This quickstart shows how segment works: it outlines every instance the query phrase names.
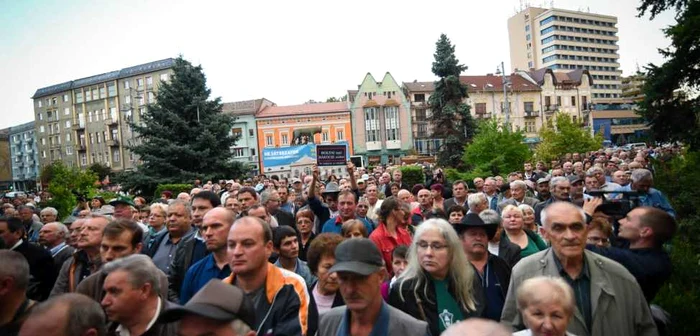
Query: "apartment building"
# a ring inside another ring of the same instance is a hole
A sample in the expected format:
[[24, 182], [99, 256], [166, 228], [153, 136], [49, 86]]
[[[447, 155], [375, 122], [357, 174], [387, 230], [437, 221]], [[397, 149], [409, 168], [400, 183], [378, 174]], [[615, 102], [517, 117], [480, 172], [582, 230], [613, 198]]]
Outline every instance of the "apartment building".
[[591, 98], [592, 94], [591, 90], [593, 81], [590, 73], [586, 70], [576, 70], [565, 72], [555, 72], [547, 67], [542, 69], [527, 71], [517, 71], [519, 75], [537, 84], [541, 89], [540, 93], [541, 109], [544, 117], [543, 121], [552, 116], [557, 112], [561, 112], [570, 116], [574, 122], [580, 122], [587, 126], [588, 117], [592, 107]]
[[612, 102], [620, 98], [622, 93], [619, 57], [617, 18], [613, 16], [560, 9], [549, 9], [533, 7], [528, 7], [508, 19], [511, 65], [513, 71], [548, 68], [558, 72], [566, 72], [574, 70], [588, 70], [594, 82], [591, 89], [593, 102], [600, 103]]
[[645, 96], [643, 92], [643, 88], [645, 84], [646, 78], [644, 74], [639, 73], [622, 78], [622, 97], [633, 101], [637, 103], [642, 101]]
[[253, 174], [260, 174], [259, 157], [259, 152], [257, 136], [256, 114], [269, 106], [273, 106], [274, 103], [264, 98], [259, 99], [225, 103], [222, 109], [223, 113], [230, 114], [236, 118], [231, 130], [232, 136], [238, 136], [238, 140], [235, 145], [231, 149], [233, 160], [246, 164], [251, 170]]
[[32, 97], [34, 105], [35, 119], [35, 128], [40, 165], [44, 166], [58, 160], [63, 161], [66, 165], [84, 168], [94, 163], [106, 164], [116, 171], [134, 169], [139, 160], [126, 147], [132, 143], [135, 135], [128, 122], [140, 123], [142, 117], [147, 111], [147, 104], [155, 103], [155, 96], [160, 82], [169, 80], [175, 60], [169, 57], [168, 59], [143, 64], [50, 86], [38, 89]]
[[366, 162], [371, 165], [382, 164], [400, 164], [400, 157], [407, 155], [413, 147], [411, 111], [411, 106], [402, 88], [388, 71], [379, 82], [368, 72], [357, 90], [348, 90], [348, 101], [352, 117], [352, 136], [355, 154], [363, 156]]
[[0, 190], [7, 190], [11, 188], [12, 184], [12, 168], [10, 150], [10, 142], [8, 133], [8, 129], [1, 129], [0, 132]]
[[35, 122], [30, 122], [7, 128], [10, 153], [10, 160], [12, 175], [12, 185], [15, 190], [26, 191], [36, 189], [37, 180], [39, 179], [39, 164], [37, 154], [37, 146], [35, 138]]
[[429, 105], [429, 100], [431, 95], [434, 90], [434, 82], [422, 82], [414, 81], [412, 82], [404, 82], [403, 87], [404, 93], [410, 103], [413, 141], [413, 147], [419, 155], [430, 156], [436, 156], [444, 140], [442, 139], [435, 139], [432, 137], [433, 127], [429, 120], [431, 116], [431, 111]]

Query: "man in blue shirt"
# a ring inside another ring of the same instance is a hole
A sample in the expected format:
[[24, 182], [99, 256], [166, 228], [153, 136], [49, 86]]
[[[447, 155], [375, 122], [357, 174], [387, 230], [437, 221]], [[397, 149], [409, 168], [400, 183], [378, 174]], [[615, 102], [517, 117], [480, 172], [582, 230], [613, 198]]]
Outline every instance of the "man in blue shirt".
[[617, 189], [614, 191], [636, 191], [641, 194], [639, 198], [640, 206], [646, 206], [658, 208], [666, 212], [670, 215], [675, 218], [676, 214], [665, 195], [659, 190], [652, 188], [653, 182], [653, 177], [651, 171], [646, 169], [636, 169], [632, 171], [631, 178], [631, 183], [626, 186]]
[[282, 225], [275, 229], [273, 236], [273, 244], [274, 250], [279, 256], [275, 264], [275, 266], [291, 271], [302, 277], [308, 286], [314, 283], [316, 279], [316, 277], [312, 275], [306, 263], [298, 258], [299, 254], [299, 246], [297, 232], [291, 226]]
[[324, 224], [322, 228], [322, 233], [328, 233], [326, 232], [341, 234], [342, 225], [346, 220], [357, 219], [362, 221], [366, 228], [368, 235], [373, 231], [372, 225], [367, 220], [356, 216], [356, 207], [357, 205], [355, 193], [346, 190], [339, 193], [338, 198], [338, 209], [339, 213], [337, 217], [328, 219]]
[[231, 274], [231, 270], [228, 264], [227, 251], [227, 239], [229, 231], [235, 219], [235, 214], [231, 211], [225, 208], [218, 207], [211, 210], [204, 215], [201, 227], [201, 232], [206, 244], [207, 251], [211, 252], [205, 257], [190, 267], [187, 272], [184, 279], [180, 294], [180, 303], [184, 304], [212, 279], [223, 279], [227, 277]]

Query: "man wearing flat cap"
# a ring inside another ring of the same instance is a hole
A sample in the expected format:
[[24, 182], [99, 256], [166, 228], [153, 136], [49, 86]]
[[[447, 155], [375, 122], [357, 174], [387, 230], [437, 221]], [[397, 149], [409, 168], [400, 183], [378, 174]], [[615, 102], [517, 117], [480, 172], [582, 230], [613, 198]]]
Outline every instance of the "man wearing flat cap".
[[212, 279], [183, 306], [176, 305], [163, 311], [159, 316], [158, 323], [169, 323], [179, 321], [179, 335], [184, 336], [212, 335], [223, 336], [254, 336], [255, 332], [252, 328], [255, 323], [255, 313], [252, 303], [245, 295], [242, 289], [227, 284], [217, 279]]
[[317, 335], [383, 335], [424, 336], [430, 334], [427, 323], [416, 319], [385, 303], [382, 297], [380, 287], [386, 276], [386, 271], [380, 251], [371, 240], [364, 238], [347, 239], [336, 247], [335, 254], [336, 262], [328, 273], [337, 273], [339, 281], [340, 291], [346, 304], [332, 309], [322, 316]]
[[460, 223], [452, 225], [462, 241], [463, 249], [468, 259], [476, 274], [479, 275], [485, 300], [485, 308], [481, 317], [496, 321], [500, 321], [501, 312], [504, 305], [511, 274], [511, 268], [505, 260], [488, 252], [488, 242], [495, 236], [497, 229], [497, 224], [487, 224], [476, 214], [470, 213], [463, 217]]

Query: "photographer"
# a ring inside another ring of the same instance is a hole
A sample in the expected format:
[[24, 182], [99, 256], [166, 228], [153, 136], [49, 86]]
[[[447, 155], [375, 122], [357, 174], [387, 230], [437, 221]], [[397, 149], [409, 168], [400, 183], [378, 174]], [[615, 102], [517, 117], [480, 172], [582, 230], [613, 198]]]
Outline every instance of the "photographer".
[[635, 191], [640, 193], [639, 200], [639, 204], [642, 206], [647, 206], [660, 209], [666, 212], [671, 216], [675, 218], [676, 214], [665, 195], [659, 190], [652, 188], [653, 184], [653, 177], [651, 171], [646, 169], [634, 169], [631, 174], [631, 183], [614, 191]]
[[81, 211], [86, 210], [90, 211], [91, 213], [91, 209], [90, 206], [88, 202], [87, 195], [76, 191], [70, 191], [75, 195], [77, 202], [77, 204], [72, 211], [71, 215], [77, 217], [78, 217]]
[[439, 168], [435, 170], [433, 175], [427, 179], [425, 186], [428, 188], [435, 184], [439, 184], [442, 185], [443, 189], [442, 195], [444, 199], [448, 199], [453, 197], [452, 192], [452, 186], [447, 180], [442, 169]]

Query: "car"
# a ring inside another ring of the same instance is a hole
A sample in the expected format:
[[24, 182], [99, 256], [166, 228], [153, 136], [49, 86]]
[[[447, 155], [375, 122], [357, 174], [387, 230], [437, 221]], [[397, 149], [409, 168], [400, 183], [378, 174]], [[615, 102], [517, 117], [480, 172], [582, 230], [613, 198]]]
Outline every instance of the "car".
[[23, 197], [27, 197], [27, 193], [23, 191], [13, 191], [5, 194], [4, 197], [11, 198]]
[[639, 150], [645, 149], [647, 148], [647, 144], [643, 142], [640, 142], [636, 143], [632, 143], [628, 144], [628, 145], [630, 149]]

